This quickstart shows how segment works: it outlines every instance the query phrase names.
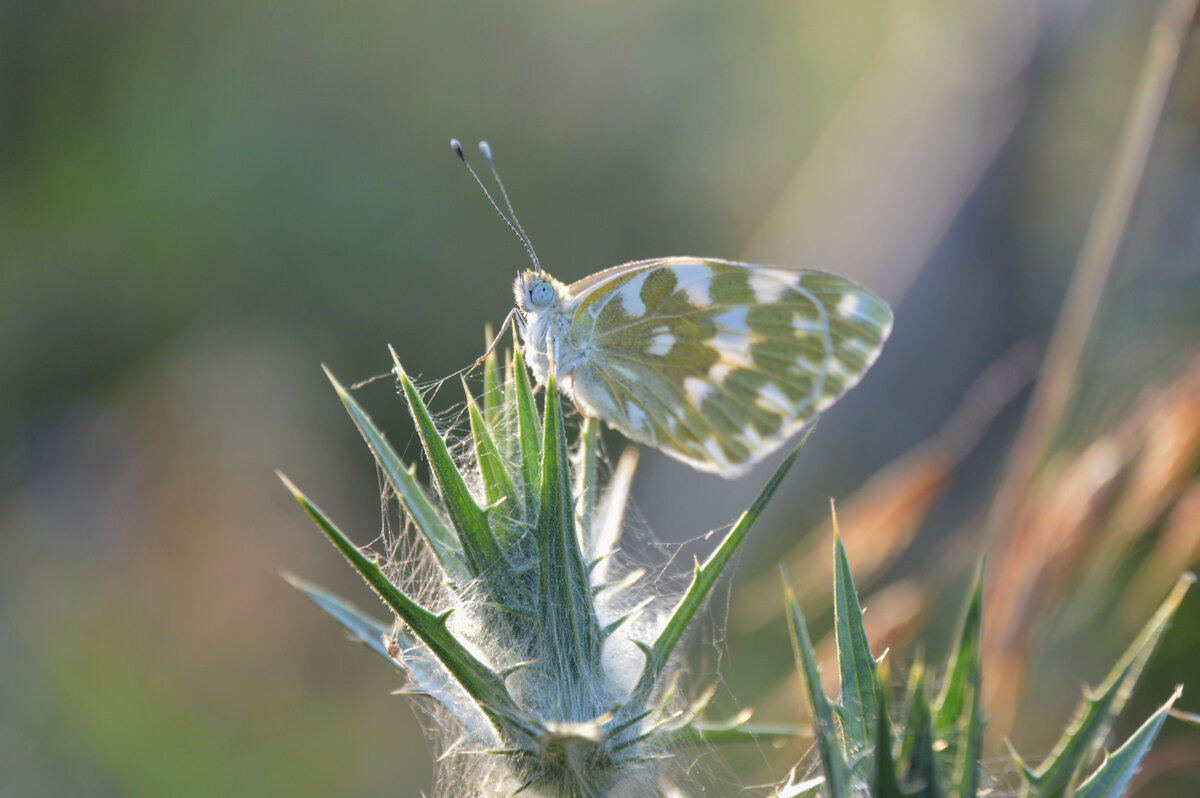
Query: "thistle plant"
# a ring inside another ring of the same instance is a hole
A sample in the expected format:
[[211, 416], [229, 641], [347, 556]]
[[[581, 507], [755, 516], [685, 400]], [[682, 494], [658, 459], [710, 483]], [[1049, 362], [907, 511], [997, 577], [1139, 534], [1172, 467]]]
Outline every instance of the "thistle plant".
[[354, 636], [408, 673], [408, 691], [428, 697], [438, 709], [437, 726], [456, 731], [441, 759], [449, 765], [439, 779], [442, 794], [578, 796], [659, 795], [674, 789], [669, 752], [714, 737], [751, 740], [769, 733], [746, 726], [744, 717], [716, 726], [699, 717], [712, 691], [690, 702], [677, 687], [682, 670], [678, 643], [800, 450], [791, 453], [707, 561], [698, 565], [682, 595], [662, 596], [640, 587], [642, 569], [621, 565], [618, 550], [634, 459], [622, 458], [604, 496], [599, 483], [598, 426], [586, 420], [571, 448], [553, 373], [544, 393], [544, 410], [539, 415], [525, 364], [519, 352], [507, 361], [503, 380], [495, 354], [486, 363], [482, 403], [466, 396], [471, 435], [468, 459], [459, 465], [412, 380], [396, 360], [396, 372], [430, 467], [438, 499], [432, 500], [352, 395], [330, 375], [336, 390], [417, 532], [437, 577], [414, 583], [393, 566], [365, 554], [308, 498], [284, 478], [300, 504], [395, 615], [395, 623], [379, 623], [317, 587], [293, 578], [292, 582], [347, 627]]
[[1118, 798], [1123, 795], [1183, 689], [1177, 686], [1166, 702], [1115, 750], [1096, 763], [1116, 719], [1195, 576], [1185, 572], [1143, 631], [1098, 688], [1086, 691], [1072, 721], [1046, 759], [1034, 768], [1012, 750], [1013, 764], [1021, 779], [1020, 789], [1009, 792], [992, 783], [997, 775], [982, 768], [985, 721], [981, 657], [983, 607], [982, 568], [976, 573], [955, 646], [945, 669], [946, 678], [934, 696], [922, 660], [912, 664], [899, 713], [890, 712], [890, 683], [886, 659], [873, 657], [845, 549], [839, 536], [834, 543], [834, 633], [838, 646], [839, 705], [823, 694], [819, 668], [805, 619], [790, 585], [785, 587], [788, 622], [798, 667], [805, 689], [820, 767], [819, 774], [798, 782], [792, 777], [776, 794], [776, 798], [818, 794], [834, 798], [869, 796], [876, 798], [973, 798], [978, 795], [1014, 794], [1029, 798]]
[[[288, 578], [363, 643], [407, 674], [406, 692], [423, 698], [434, 711], [434, 734], [441, 746], [438, 794], [450, 796], [543, 796], [557, 798], [686, 794], [687, 777], [673, 762], [682, 749], [715, 742], [752, 741], [801, 732], [753, 726], [745, 713], [726, 723], [710, 723], [701, 716], [714, 691], [690, 698], [679, 687], [687, 668], [679, 645], [712, 589], [801, 450], [793, 450], [683, 590], [674, 596], [643, 586], [644, 569], [620, 557], [624, 512], [636, 457], [622, 456], [606, 489], [600, 483], [599, 428], [585, 419], [572, 446], [552, 373], [540, 412], [519, 350], [502, 371], [494, 354], [485, 362], [482, 401], [466, 396], [471, 437], [459, 458], [397, 359], [396, 373], [430, 467], [436, 499], [427, 492], [347, 389], [330, 374], [330, 380], [420, 539], [422, 558], [400, 562], [366, 554], [285, 476], [284, 482], [320, 529], [390, 609], [394, 620], [382, 623], [322, 589], [294, 577]], [[839, 647], [840, 705], [823, 696], [816, 657], [798, 603], [787, 587], [788, 623], [807, 694], [816, 754], [798, 763], [790, 779], [768, 793], [777, 798], [801, 795], [975, 797], [989, 776], [981, 767], [984, 722], [979, 661], [982, 594], [977, 580], [944, 682], [934, 699], [921, 662], [912, 667], [898, 720], [889, 711], [887, 667], [872, 654], [845, 550], [835, 542], [835, 634]], [[1050, 757], [1036, 770], [1015, 759], [1028, 796], [1121, 796], [1179, 691], [1111, 756], [1087, 771], [1191, 579], [1186, 577], [1102, 686], [1086, 696], [1076, 719]]]

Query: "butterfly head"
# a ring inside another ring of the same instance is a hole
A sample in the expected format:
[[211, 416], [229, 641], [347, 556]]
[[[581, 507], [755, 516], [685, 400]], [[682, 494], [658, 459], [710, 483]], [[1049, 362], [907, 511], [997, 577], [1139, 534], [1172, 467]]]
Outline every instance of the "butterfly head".
[[542, 313], [556, 304], [563, 287], [559, 282], [544, 272], [534, 269], [523, 270], [514, 283], [514, 292], [517, 305], [524, 315], [536, 315]]

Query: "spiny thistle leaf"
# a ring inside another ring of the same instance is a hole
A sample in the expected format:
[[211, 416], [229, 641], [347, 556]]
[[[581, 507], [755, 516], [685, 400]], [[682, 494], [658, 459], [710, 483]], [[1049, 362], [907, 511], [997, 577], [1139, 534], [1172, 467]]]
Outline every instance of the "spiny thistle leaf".
[[877, 699], [876, 704], [874, 747], [873, 755], [869, 759], [874, 761], [874, 770], [872, 776], [872, 798], [911, 798], [910, 793], [905, 790], [901, 784], [897, 773], [892, 751], [893, 737], [891, 723], [888, 715], [886, 698], [877, 671], [872, 670], [874, 692]]
[[746, 510], [730, 532], [704, 564], [697, 566], [691, 584], [664, 627], [652, 645], [646, 649], [646, 659], [641, 676], [625, 708], [638, 712], [651, 694], [674, 650], [691, 621], [744, 538], [763, 511], [801, 451], [811, 432], [811, 426], [798, 445], [782, 462], [752, 505]]
[[514, 494], [513, 486], [493, 436], [492, 427], [469, 391], [464, 380], [462, 387], [467, 403], [472, 439], [485, 497], [488, 506], [505, 506], [509, 512], [518, 513], [522, 511], [522, 507], [507, 507], [507, 503]]
[[542, 434], [527, 367], [514, 333], [514, 357], [513, 357], [517, 430], [517, 440], [521, 475], [523, 479], [527, 519], [534, 517], [536, 510], [536, 496], [540, 478], [541, 441]]
[[1032, 798], [1054, 798], [1065, 795], [1083, 768], [1089, 764], [1110, 729], [1112, 721], [1130, 695], [1144, 667], [1169, 625], [1171, 619], [1195, 577], [1189, 573], [1180, 577], [1170, 594], [1100, 687], [1086, 694], [1071, 724], [1040, 768], [1026, 774], [1026, 794]]
[[809, 706], [809, 715], [812, 720], [814, 736], [830, 798], [851, 798], [851, 775], [840, 744], [832, 705], [823, 692], [819, 669], [805, 620], [790, 584], [784, 575], [785, 599], [789, 622], [789, 629], [798, 670], [804, 683]]
[[977, 674], [980, 664], [980, 655], [982, 620], [982, 577], [983, 567], [981, 563], [976, 569], [972, 588], [960, 628], [957, 647], [952, 655], [949, 675], [935, 704], [935, 732], [940, 739], [946, 739], [969, 712], [967, 701], [972, 685], [972, 677]]
[[952, 657], [949, 677], [936, 707], [935, 730], [938, 737], [945, 744], [947, 755], [954, 760], [953, 782], [958, 798], [976, 798], [980, 775], [980, 767], [984, 738], [984, 730], [981, 659], [983, 603], [983, 562], [977, 566], [972, 587], [964, 613], [957, 647]]
[[329, 518], [283, 475], [279, 474], [281, 480], [325, 535], [378, 595], [432, 652], [477, 703], [480, 709], [501, 733], [524, 737], [534, 733], [538, 726], [515, 703], [504, 685], [502, 678], [467, 650], [447, 628], [444, 616], [438, 616], [416, 603], [391, 583], [374, 560], [367, 557], [335, 526]]
[[[602, 633], [592, 604], [590, 583], [578, 543], [567, 458], [567, 447], [560, 402], [553, 370], [549, 378], [546, 394], [539, 509], [535, 532], [538, 549], [539, 585], [537, 592], [537, 615], [542, 632], [550, 641], [559, 641], [565, 645], [555, 647], [553, 663], [546, 663], [557, 670], [553, 682], [575, 693], [585, 692], [581, 683], [594, 683], [601, 656]], [[588, 718], [569, 718], [580, 722]]]
[[504, 407], [501, 386], [500, 360], [497, 353], [498, 346], [492, 326], [488, 323], [485, 327], [485, 341], [489, 349], [484, 360], [483, 403], [483, 410], [485, 419], [489, 428], [494, 431], [500, 429], [504, 416]]
[[845, 549], [840, 536], [836, 531], [835, 516], [834, 570], [835, 601], [834, 605], [835, 633], [837, 641], [842, 705], [844, 711], [846, 755], [852, 759], [870, 747], [876, 736], [877, 716], [879, 712], [875, 669], [876, 665], [863, 624], [862, 613]]
[[[384, 657], [393, 666], [399, 669], [404, 669], [396, 659], [392, 657], [384, 640], [393, 636], [392, 627], [381, 623], [371, 618], [343, 599], [305, 580], [285, 572], [282, 577], [294, 587], [302, 592], [333, 618], [343, 625], [352, 638]], [[398, 645], [405, 648], [412, 648], [416, 643], [402, 634], [396, 636]]]
[[407, 401], [432, 472], [437, 490], [456, 530], [472, 575], [484, 579], [489, 586], [492, 600], [501, 605], [522, 606], [522, 595], [513, 584], [511, 568], [488, 523], [487, 515], [471, 494], [448, 449], [417, 390], [401, 366], [394, 350], [391, 350], [397, 374]]
[[925, 690], [925, 671], [923, 661], [917, 660], [910, 673], [909, 685], [906, 693], [907, 715], [901, 747], [900, 759], [905, 765], [905, 779], [917, 798], [938, 798], [942, 795], [934, 746], [932, 712]]
[[1106, 757], [1104, 761], [1076, 790], [1073, 798], [1119, 798], [1124, 795], [1133, 777], [1140, 767], [1142, 761], [1159, 732], [1166, 717], [1182, 692], [1182, 687], [1177, 687], [1173, 694], [1137, 731], [1133, 733], [1119, 749]]
[[967, 697], [968, 712], [960, 733], [962, 742], [958, 747], [958, 759], [955, 771], [955, 784], [959, 798], [976, 798], [980, 779], [980, 762], [982, 755], [984, 736], [984, 718], [982, 706], [982, 682], [980, 666], [977, 661], [972, 670]]
[[[445, 669], [440, 667], [436, 661], [410, 637], [370, 617], [341, 598], [307, 581], [285, 573], [284, 578], [294, 587], [301, 591], [345, 628], [353, 638], [385, 658], [391, 665], [407, 674], [411, 682], [401, 691], [407, 694], [419, 693], [433, 697], [465, 727], [470, 726], [471, 718], [463, 713], [463, 702], [454, 699], [453, 692], [456, 686]], [[389, 652], [389, 639], [402, 652], [398, 658]]]
[[469, 579], [469, 571], [456, 535], [432, 504], [425, 492], [416, 481], [411, 470], [406, 468], [384, 435], [357, 402], [327, 368], [323, 367], [338, 396], [367, 443], [376, 460], [399, 499], [436, 556], [448, 573], [461, 579]]
[[676, 731], [666, 733], [661, 740], [669, 747], [682, 746], [701, 746], [707, 744], [726, 744], [743, 743], [766, 744], [793, 739], [801, 735], [799, 728], [790, 726], [770, 726], [746, 723], [738, 717], [724, 723], [697, 720]]

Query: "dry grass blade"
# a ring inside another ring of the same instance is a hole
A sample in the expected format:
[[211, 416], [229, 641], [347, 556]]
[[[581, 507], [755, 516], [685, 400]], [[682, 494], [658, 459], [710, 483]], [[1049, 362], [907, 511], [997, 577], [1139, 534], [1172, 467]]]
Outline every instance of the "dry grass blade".
[[1072, 281], [1048, 349], [1025, 422], [1013, 450], [1012, 459], [998, 491], [988, 522], [989, 539], [1009, 540], [1020, 534], [1016, 523], [1027, 490], [1055, 432], [1074, 387], [1075, 380], [1093, 322], [1127, 227], [1178, 68], [1183, 43], [1197, 15], [1198, 0], [1165, 0], [1158, 13], [1126, 122], [1075, 267]]
[[1036, 637], [1038, 622], [1084, 576], [1096, 581], [1110, 581], [1132, 546], [1166, 521], [1166, 528], [1140, 569], [1126, 605], [1131, 624], [1146, 604], [1162, 599], [1163, 585], [1170, 585], [1181, 570], [1200, 556], [1200, 488], [1194, 483], [1200, 471], [1200, 356], [1169, 386], [1151, 389], [1117, 428], [1073, 457], [1063, 456], [1049, 463], [1031, 490], [1017, 520], [1018, 533], [995, 561], [985, 631], [984, 658], [991, 680], [995, 706], [1013, 708], [1020, 692], [1030, 641]]

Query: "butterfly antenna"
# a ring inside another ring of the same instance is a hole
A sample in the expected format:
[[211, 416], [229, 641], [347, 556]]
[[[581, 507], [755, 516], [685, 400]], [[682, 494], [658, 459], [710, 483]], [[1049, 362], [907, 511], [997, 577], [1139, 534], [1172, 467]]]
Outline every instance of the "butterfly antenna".
[[540, 264], [533, 250], [530, 238], [520, 223], [505, 187], [495, 165], [491, 149], [487, 141], [480, 141], [478, 147], [487, 162], [504, 200], [511, 219], [528, 250], [538, 271], [541, 271]]
[[[499, 207], [467, 159], [460, 143], [457, 139], [451, 139], [451, 145], [452, 149], [466, 167], [479, 186], [494, 209], [511, 231], [518, 239], [526, 250], [535, 268], [539, 273], [543, 270], [528, 238], [515, 222], [515, 213], [512, 222]], [[489, 149], [485, 154], [491, 164]], [[507, 194], [503, 195], [507, 203]], [[500, 183], [501, 191], [505, 191]], [[508, 204], [511, 213], [512, 206]], [[495, 170], [493, 165], [493, 174]]]

